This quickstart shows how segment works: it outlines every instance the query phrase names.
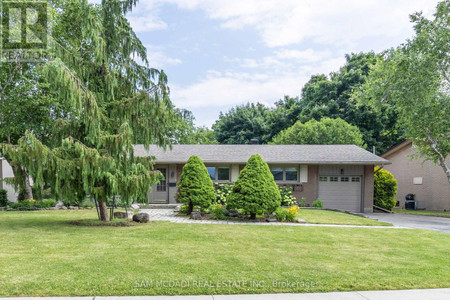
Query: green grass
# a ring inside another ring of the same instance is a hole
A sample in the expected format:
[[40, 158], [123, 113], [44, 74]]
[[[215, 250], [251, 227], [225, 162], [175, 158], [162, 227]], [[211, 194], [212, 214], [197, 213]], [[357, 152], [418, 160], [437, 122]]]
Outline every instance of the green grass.
[[450, 218], [450, 212], [440, 211], [434, 211], [416, 210], [397, 209], [395, 209], [394, 207], [393, 212], [398, 213], [410, 214], [423, 215], [433, 216], [444, 217]]
[[392, 224], [381, 222], [371, 219], [343, 213], [333, 211], [312, 209], [300, 209], [299, 214], [299, 218], [304, 220], [308, 223], [321, 224], [330, 224], [353, 225], [378, 226], [391, 226]]
[[[450, 287], [450, 266], [449, 262], [450, 235], [431, 231], [384, 228], [345, 228], [195, 224], [181, 224], [158, 222], [128, 227], [94, 227], [69, 225], [69, 221], [95, 218], [95, 211], [39, 211], [35, 212], [0, 212], [0, 296], [56, 296], [113, 295], [202, 294], [305, 292], [427, 288], [439, 288]], [[297, 283], [295, 287], [273, 286], [273, 282]], [[169, 280], [164, 288], [157, 284]]]

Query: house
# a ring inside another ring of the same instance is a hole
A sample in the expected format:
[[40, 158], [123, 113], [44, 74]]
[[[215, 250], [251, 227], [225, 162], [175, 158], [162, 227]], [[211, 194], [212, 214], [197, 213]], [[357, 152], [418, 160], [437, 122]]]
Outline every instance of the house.
[[154, 156], [156, 160], [155, 168], [165, 176], [165, 180], [154, 186], [149, 196], [150, 203], [176, 203], [175, 195], [177, 190], [177, 182], [180, 177], [183, 166], [192, 155], [196, 155], [203, 160], [213, 181], [217, 183], [231, 183], [235, 181], [251, 155], [258, 154], [267, 162], [276, 181], [279, 185], [293, 188], [293, 193], [299, 202], [302, 197], [305, 197], [307, 205], [311, 205], [313, 201], [319, 198], [323, 201], [324, 207], [355, 212], [373, 212], [373, 190], [374, 166], [390, 164], [388, 161], [354, 145], [174, 145], [170, 151], [151, 145], [148, 150], [142, 145], [135, 145], [135, 156]]
[[[423, 159], [414, 159], [410, 157], [416, 153], [412, 141], [406, 141], [392, 148], [380, 156], [388, 160], [393, 164], [384, 167], [387, 171], [391, 172], [398, 182], [397, 200], [399, 207], [404, 208], [406, 195], [411, 194], [415, 194], [415, 199], [418, 203], [418, 209], [422, 208], [428, 210], [450, 210], [450, 185], [442, 168], [430, 161], [423, 161]], [[450, 157], [446, 161], [450, 166]]]
[[[13, 171], [11, 167], [5, 159], [0, 157], [0, 179], [8, 178], [10, 178], [14, 177]], [[7, 197], [9, 202], [16, 202], [18, 194], [15, 191], [13, 186], [4, 182], [0, 180], [0, 188], [5, 189], [7, 192]]]

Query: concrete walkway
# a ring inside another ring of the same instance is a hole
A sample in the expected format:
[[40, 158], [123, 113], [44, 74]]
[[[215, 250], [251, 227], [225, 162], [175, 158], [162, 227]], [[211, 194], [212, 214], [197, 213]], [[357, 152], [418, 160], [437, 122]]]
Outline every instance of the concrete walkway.
[[47, 297], [45, 298], [0, 298], [0, 300], [17, 300], [21, 299], [28, 300], [40, 300], [44, 299], [63, 300], [150, 300], [262, 300], [348, 300], [425, 300], [439, 300], [450, 299], [450, 288], [446, 289], [434, 289], [412, 290], [378, 291], [344, 292], [321, 293], [299, 294], [269, 294], [247, 295], [226, 295], [192, 296], [137, 296], [133, 297], [129, 296], [117, 297], [76, 297], [54, 298]]
[[148, 213], [151, 221], [166, 221], [174, 223], [203, 224], [219, 224], [242, 225], [247, 225], [270, 226], [294, 226], [317, 227], [332, 227], [365, 228], [375, 228], [390, 229], [394, 229], [405, 228], [398, 226], [373, 226], [351, 225], [343, 225], [321, 224], [314, 224], [292, 223], [270, 222], [241, 222], [221, 220], [195, 220], [191, 219], [187, 216], [179, 216], [175, 210], [169, 209], [141, 209], [140, 212]]
[[396, 213], [392, 214], [380, 213], [373, 213], [371, 214], [365, 214], [367, 217], [381, 221], [393, 224], [395, 226], [417, 229], [424, 229], [447, 233], [450, 233], [450, 218], [429, 216]]

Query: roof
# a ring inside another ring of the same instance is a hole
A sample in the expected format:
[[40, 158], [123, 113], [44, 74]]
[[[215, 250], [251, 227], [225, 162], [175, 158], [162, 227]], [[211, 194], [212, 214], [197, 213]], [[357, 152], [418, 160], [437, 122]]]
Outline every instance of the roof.
[[381, 157], [385, 158], [393, 154], [407, 146], [411, 145], [412, 143], [412, 141], [411, 140], [407, 140], [405, 141], [404, 141], [395, 145], [389, 149], [389, 150], [382, 154], [381, 153]]
[[251, 155], [258, 154], [268, 163], [275, 164], [287, 164], [291, 163], [302, 164], [332, 164], [381, 165], [390, 164], [389, 161], [382, 158], [354, 145], [173, 145], [171, 150], [165, 150], [155, 145], [150, 145], [148, 152], [143, 145], [134, 145], [135, 156], [155, 156], [157, 163], [186, 163], [190, 156], [195, 155], [199, 157], [206, 163], [236, 163], [243, 164], [247, 162]]

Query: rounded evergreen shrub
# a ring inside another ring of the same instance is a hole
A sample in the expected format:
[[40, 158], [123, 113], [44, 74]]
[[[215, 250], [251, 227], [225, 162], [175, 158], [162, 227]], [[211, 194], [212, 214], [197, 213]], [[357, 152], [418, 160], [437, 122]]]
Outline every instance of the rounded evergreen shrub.
[[248, 212], [253, 220], [258, 212], [272, 213], [281, 205], [281, 197], [279, 189], [268, 166], [259, 155], [253, 155], [248, 161], [245, 167], [241, 172], [237, 180], [233, 185], [232, 192], [227, 203], [227, 208], [238, 209], [242, 209]]
[[1, 189], [0, 187], [0, 207], [2, 207], [7, 206], [8, 202], [7, 195], [7, 191], [5, 189]]
[[186, 203], [188, 207], [187, 212], [190, 214], [195, 206], [199, 206], [203, 208], [208, 208], [215, 199], [215, 192], [212, 181], [204, 164], [200, 158], [196, 156], [191, 156], [187, 162], [183, 167], [181, 177], [178, 183], [177, 202]]
[[391, 173], [382, 169], [376, 173], [374, 177], [374, 205], [378, 206], [385, 209], [392, 210], [396, 203], [396, 198], [395, 198], [397, 191], [397, 181]]

